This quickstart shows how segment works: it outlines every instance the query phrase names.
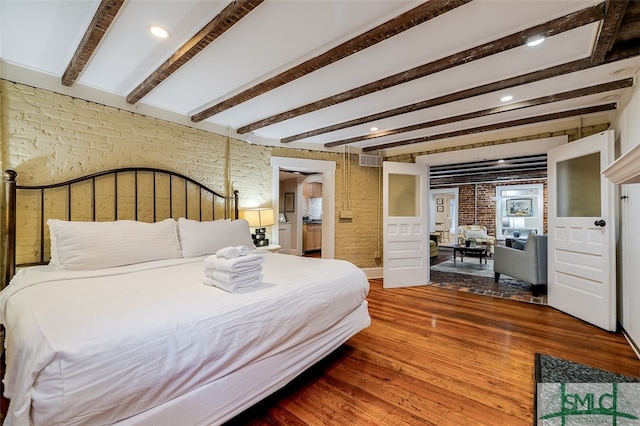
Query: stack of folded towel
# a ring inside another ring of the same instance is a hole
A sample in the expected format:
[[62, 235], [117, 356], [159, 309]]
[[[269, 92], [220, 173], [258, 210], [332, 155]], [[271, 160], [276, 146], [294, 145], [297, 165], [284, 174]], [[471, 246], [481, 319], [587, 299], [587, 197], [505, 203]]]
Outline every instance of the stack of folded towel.
[[210, 256], [205, 259], [205, 271], [204, 284], [215, 286], [229, 292], [234, 292], [246, 288], [257, 286], [262, 283], [262, 264], [264, 261], [264, 256], [259, 254], [249, 254], [249, 249], [245, 246], [232, 247], [230, 246], [219, 250], [215, 255]]

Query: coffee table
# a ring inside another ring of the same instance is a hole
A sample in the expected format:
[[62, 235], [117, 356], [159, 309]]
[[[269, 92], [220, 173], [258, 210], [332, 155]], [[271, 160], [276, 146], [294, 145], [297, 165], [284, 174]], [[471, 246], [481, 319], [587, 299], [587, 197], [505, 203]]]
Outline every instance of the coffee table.
[[456, 264], [456, 253], [460, 253], [460, 261], [463, 262], [464, 256], [466, 254], [471, 254], [478, 257], [480, 266], [482, 267], [482, 259], [484, 258], [486, 266], [487, 262], [487, 246], [485, 245], [469, 246], [468, 248], [466, 245], [458, 244], [453, 246], [453, 261], [454, 267]]

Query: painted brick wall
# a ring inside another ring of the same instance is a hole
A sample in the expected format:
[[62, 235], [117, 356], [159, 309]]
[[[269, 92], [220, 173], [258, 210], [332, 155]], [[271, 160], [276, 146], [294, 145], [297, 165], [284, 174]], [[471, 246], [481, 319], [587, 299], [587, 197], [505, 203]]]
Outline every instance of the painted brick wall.
[[[259, 146], [232, 139], [228, 141], [224, 136], [196, 129], [7, 81], [0, 81], [1, 141], [2, 145], [1, 160], [2, 171], [9, 168], [16, 170], [20, 184], [56, 182], [106, 169], [130, 166], [149, 166], [177, 171], [223, 193], [239, 190], [241, 208], [249, 202], [252, 206], [271, 206], [272, 180], [271, 156], [306, 158], [333, 161], [337, 162], [336, 185], [336, 214], [342, 207], [342, 154]], [[355, 215], [353, 220], [344, 221], [336, 219], [336, 244], [335, 257], [348, 260], [363, 268], [376, 266], [374, 254], [377, 249], [378, 218], [376, 212], [379, 208], [377, 203], [378, 169], [357, 167], [357, 156], [351, 156], [351, 207]]]
[[[336, 162], [336, 170], [335, 183], [336, 187], [335, 238], [335, 258], [348, 260], [362, 268], [370, 268], [380, 266], [381, 260], [375, 258], [375, 253], [382, 250], [381, 223], [382, 218], [378, 214], [382, 207], [378, 200], [379, 176], [380, 168], [360, 167], [358, 163], [358, 155], [347, 155], [350, 167], [345, 169], [344, 158], [342, 154], [302, 150], [294, 150], [276, 147], [272, 149], [271, 155], [279, 157], [304, 158]], [[344, 170], [349, 170], [350, 204], [346, 207], [347, 200], [343, 200], [344, 186], [343, 174]], [[339, 210], [350, 209], [353, 213], [353, 219], [339, 219]]]

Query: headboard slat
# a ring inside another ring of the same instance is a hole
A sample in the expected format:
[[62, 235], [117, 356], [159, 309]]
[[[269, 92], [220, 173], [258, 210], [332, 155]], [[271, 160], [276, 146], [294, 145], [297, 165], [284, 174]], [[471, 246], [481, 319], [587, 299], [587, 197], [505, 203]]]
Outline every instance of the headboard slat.
[[[81, 218], [90, 216], [94, 222], [103, 216], [104, 208], [110, 205], [108, 198], [111, 194], [103, 195], [104, 185], [109, 185], [109, 180], [101, 181], [100, 192], [97, 183], [97, 178], [108, 176], [113, 177], [113, 207], [114, 221], [129, 217], [138, 221], [139, 209], [143, 209], [142, 220], [148, 220], [151, 215], [154, 222], [173, 217], [174, 179], [182, 179], [184, 183], [184, 215], [188, 218], [189, 206], [195, 207], [195, 200], [189, 197], [189, 184], [195, 185], [198, 189], [193, 196], [198, 196], [197, 205], [200, 212], [192, 212], [193, 216], [202, 221], [204, 205], [202, 201], [203, 194], [212, 198], [211, 210], [211, 220], [221, 218], [228, 219], [232, 210], [234, 219], [238, 219], [238, 191], [233, 191], [233, 196], [227, 197], [180, 173], [149, 167], [131, 167], [103, 171], [58, 183], [43, 185], [17, 185], [17, 172], [10, 170], [5, 170], [5, 240], [3, 285], [7, 285], [15, 274], [17, 267], [22, 266], [46, 263], [46, 221], [50, 218], [60, 218], [86, 220]], [[21, 218], [21, 229], [30, 229], [24, 239], [20, 230], [20, 240], [27, 239], [27, 243], [21, 243], [20, 256], [16, 243], [18, 207], [18, 196], [23, 192], [39, 191], [39, 200], [21, 204], [21, 210], [27, 215], [25, 222], [40, 227], [39, 232], [31, 233], [31, 225], [24, 225]], [[168, 205], [169, 215], [163, 207], [163, 213], [158, 213], [158, 196], [166, 197], [166, 192], [157, 190], [157, 184], [163, 184], [157, 178], [161, 176], [167, 176], [169, 199], [162, 198], [162, 202]], [[133, 173], [133, 199], [131, 203], [130, 180], [118, 181], [128, 173]], [[139, 173], [149, 173], [152, 179], [139, 178]], [[77, 190], [72, 191], [73, 186], [84, 182], [91, 187], [79, 186]], [[64, 197], [68, 198], [55, 203], [54, 196]], [[223, 212], [216, 214], [216, 206], [223, 208]], [[30, 259], [16, 262], [17, 257]], [[54, 207], [51, 212], [45, 207], [50, 205]], [[61, 206], [66, 206], [66, 214], [62, 212]], [[119, 194], [119, 190], [125, 190], [125, 195]], [[151, 204], [146, 203], [150, 193]], [[39, 219], [34, 217], [39, 210]], [[80, 200], [72, 199], [75, 194]], [[40, 203], [39, 209], [34, 205]], [[55, 189], [63, 189], [56, 193]], [[146, 189], [149, 184], [152, 188]]]
[[45, 192], [43, 188], [40, 191], [40, 262], [45, 262], [44, 256], [45, 246], [44, 238], [45, 232], [44, 234], [45, 206]]
[[4, 172], [5, 184], [5, 242], [4, 265], [5, 270], [4, 277], [4, 284], [8, 283], [15, 273], [15, 254], [16, 234], [15, 230], [16, 222], [16, 179], [17, 173], [11, 169]]

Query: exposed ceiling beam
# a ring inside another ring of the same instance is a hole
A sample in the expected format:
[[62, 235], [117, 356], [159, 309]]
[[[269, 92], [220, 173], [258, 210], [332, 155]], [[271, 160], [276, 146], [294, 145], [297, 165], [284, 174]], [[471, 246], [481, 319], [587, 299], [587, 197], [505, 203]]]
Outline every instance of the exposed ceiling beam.
[[602, 20], [604, 15], [604, 3], [599, 4], [579, 11], [484, 44], [396, 74], [332, 96], [258, 121], [239, 128], [237, 132], [242, 134], [305, 114], [398, 85], [448, 69], [512, 49], [524, 45], [531, 36], [543, 35], [549, 37], [589, 24]]
[[375, 28], [349, 40], [333, 48], [328, 51], [302, 63], [254, 86], [224, 101], [210, 107], [192, 116], [191, 121], [199, 122], [230, 108], [297, 79], [392, 37], [471, 1], [472, 0], [441, 0], [435, 1], [431, 0], [382, 24]]
[[388, 130], [346, 139], [325, 143], [324, 147], [329, 148], [352, 143], [370, 140], [400, 133], [404, 133], [456, 122], [477, 118], [486, 117], [493, 115], [551, 103], [563, 101], [576, 98], [625, 88], [633, 86], [633, 78], [629, 78], [588, 87], [564, 92], [528, 100], [472, 112], [416, 124], [395, 129]]
[[288, 143], [307, 138], [375, 121], [432, 107], [510, 88], [543, 80], [545, 79], [580, 71], [600, 65], [606, 64], [634, 57], [640, 55], [640, 46], [630, 44], [624, 47], [617, 45], [607, 54], [602, 64], [594, 64], [589, 57], [560, 65], [483, 85], [408, 105], [374, 114], [369, 115], [305, 132], [281, 139], [281, 143]]
[[248, 14], [261, 4], [265, 0], [234, 0], [194, 36], [177, 50], [162, 64], [155, 70], [139, 85], [131, 92], [127, 95], [126, 100], [129, 104], [134, 104], [144, 97], [167, 78], [219, 37], [227, 31]]
[[489, 172], [496, 172], [510, 170], [534, 170], [547, 169], [547, 153], [542, 154], [511, 158], [504, 158], [499, 161], [494, 159], [451, 164], [434, 165], [429, 168], [430, 178], [441, 178], [469, 174], [483, 174]]
[[640, 38], [640, 2], [636, 1], [628, 3], [621, 25], [616, 35], [616, 39], [613, 46], [621, 42], [628, 42], [634, 40], [637, 42], [637, 39]]
[[72, 86], [88, 62], [96, 48], [104, 36], [124, 2], [124, 0], [102, 0], [97, 9], [95, 14], [65, 71], [62, 77], [61, 81], [64, 86]]
[[432, 135], [401, 141], [369, 146], [362, 149], [365, 152], [391, 148], [418, 143], [427, 142], [442, 139], [461, 136], [478, 133], [498, 130], [525, 125], [590, 114], [612, 110], [616, 109], [616, 103], [610, 103], [601, 105], [548, 114], [510, 121], [498, 123]]
[[628, 5], [628, 0], [607, 0], [605, 8], [605, 16], [598, 37], [595, 47], [593, 50], [591, 57], [592, 62], [599, 65], [604, 59], [607, 52], [612, 48], [615, 41], [617, 33], [620, 27]]

